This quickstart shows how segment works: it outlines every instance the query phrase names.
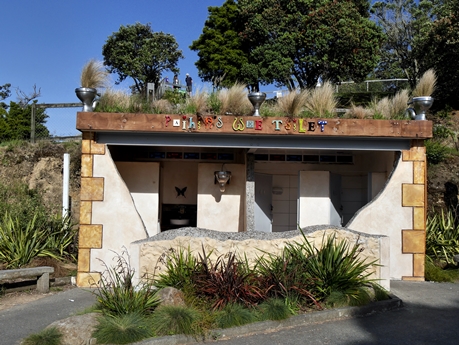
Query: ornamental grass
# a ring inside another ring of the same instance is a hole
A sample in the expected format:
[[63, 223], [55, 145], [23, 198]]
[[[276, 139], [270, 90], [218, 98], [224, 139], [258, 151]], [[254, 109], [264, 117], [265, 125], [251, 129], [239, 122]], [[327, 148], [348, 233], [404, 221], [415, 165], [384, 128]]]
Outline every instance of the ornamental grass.
[[102, 88], [107, 86], [108, 82], [108, 78], [109, 74], [104, 68], [102, 62], [94, 59], [91, 59], [84, 65], [81, 73], [80, 80], [81, 87], [86, 88]]

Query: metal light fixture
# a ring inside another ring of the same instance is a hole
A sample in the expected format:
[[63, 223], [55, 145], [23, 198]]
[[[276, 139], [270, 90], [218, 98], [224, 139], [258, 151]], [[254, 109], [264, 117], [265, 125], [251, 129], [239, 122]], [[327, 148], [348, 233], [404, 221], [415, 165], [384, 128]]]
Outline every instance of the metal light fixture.
[[218, 183], [220, 187], [220, 190], [222, 193], [225, 192], [225, 186], [228, 182], [228, 185], [231, 178], [231, 172], [229, 171], [224, 170], [224, 163], [220, 171], [215, 171], [214, 174], [215, 179], [214, 180], [214, 184], [216, 184]]

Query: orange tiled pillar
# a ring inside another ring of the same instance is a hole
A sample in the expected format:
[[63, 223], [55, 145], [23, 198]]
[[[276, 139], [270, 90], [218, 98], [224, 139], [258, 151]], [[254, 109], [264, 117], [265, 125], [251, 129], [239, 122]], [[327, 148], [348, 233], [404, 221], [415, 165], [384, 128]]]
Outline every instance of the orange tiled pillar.
[[412, 208], [413, 214], [412, 228], [402, 230], [402, 250], [403, 254], [413, 254], [413, 267], [412, 276], [405, 276], [401, 278], [404, 280], [424, 281], [426, 228], [427, 187], [427, 170], [426, 151], [423, 140], [412, 140], [411, 149], [402, 152], [402, 157], [403, 161], [409, 161], [413, 162], [413, 182], [411, 183], [402, 185], [402, 206]]
[[88, 132], [83, 132], [82, 141], [81, 172], [80, 205], [79, 249], [78, 254], [78, 261], [77, 284], [80, 287], [88, 287], [100, 280], [100, 273], [91, 271], [90, 263], [91, 259], [91, 249], [97, 249], [102, 248], [103, 224], [92, 224], [92, 207], [94, 202], [103, 201], [104, 195], [104, 177], [93, 177], [93, 167], [94, 155], [101, 155], [105, 154], [105, 145], [96, 143], [94, 139], [94, 133]]

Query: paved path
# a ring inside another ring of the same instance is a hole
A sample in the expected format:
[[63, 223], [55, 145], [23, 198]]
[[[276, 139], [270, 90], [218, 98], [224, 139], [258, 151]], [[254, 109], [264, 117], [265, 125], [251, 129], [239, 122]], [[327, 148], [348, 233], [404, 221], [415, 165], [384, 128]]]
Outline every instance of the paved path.
[[350, 345], [360, 344], [371, 345], [396, 345], [400, 344], [421, 345], [440, 345], [459, 344], [459, 284], [420, 282], [394, 281], [390, 283], [392, 293], [404, 301], [404, 308], [381, 313], [366, 317], [329, 322], [285, 329], [274, 333], [268, 333], [217, 341], [216, 344], [227, 345], [298, 345], [302, 344], [313, 345], [323, 345], [327, 344]]
[[35, 301], [4, 310], [0, 311], [0, 345], [11, 345], [16, 344], [23, 338], [29, 335], [40, 331], [53, 322], [73, 315], [95, 304], [95, 296], [90, 292], [83, 289], [74, 288], [69, 290], [48, 296]]

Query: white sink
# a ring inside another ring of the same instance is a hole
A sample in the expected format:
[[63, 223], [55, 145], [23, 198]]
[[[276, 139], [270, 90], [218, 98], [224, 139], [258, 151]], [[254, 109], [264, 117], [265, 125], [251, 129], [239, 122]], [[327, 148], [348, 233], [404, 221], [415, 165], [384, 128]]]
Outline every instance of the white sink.
[[170, 219], [170, 224], [173, 225], [179, 225], [183, 226], [185, 225], [189, 225], [190, 220], [188, 219]]

